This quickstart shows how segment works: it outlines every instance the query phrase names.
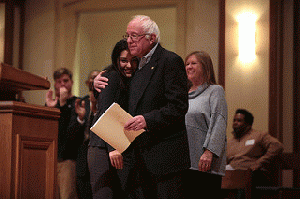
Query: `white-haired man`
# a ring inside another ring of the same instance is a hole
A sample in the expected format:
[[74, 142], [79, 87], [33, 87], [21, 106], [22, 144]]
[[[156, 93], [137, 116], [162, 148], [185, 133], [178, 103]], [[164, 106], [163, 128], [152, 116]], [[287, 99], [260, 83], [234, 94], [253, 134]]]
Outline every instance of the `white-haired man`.
[[[131, 54], [140, 58], [139, 66], [131, 80], [129, 88], [128, 111], [134, 117], [126, 123], [124, 128], [127, 130], [136, 130], [145, 129], [145, 132], [138, 136], [128, 149], [122, 154], [124, 159], [124, 167], [119, 173], [122, 186], [127, 198], [183, 198], [183, 194], [182, 171], [190, 168], [190, 163], [186, 130], [185, 125], [185, 115], [188, 109], [188, 95], [187, 78], [184, 63], [181, 57], [176, 54], [165, 49], [160, 44], [160, 33], [157, 24], [147, 16], [141, 15], [137, 15], [128, 23], [126, 34], [123, 38], [127, 39], [129, 49]], [[100, 75], [95, 78], [94, 83], [95, 89], [99, 91], [104, 88], [107, 80]]]

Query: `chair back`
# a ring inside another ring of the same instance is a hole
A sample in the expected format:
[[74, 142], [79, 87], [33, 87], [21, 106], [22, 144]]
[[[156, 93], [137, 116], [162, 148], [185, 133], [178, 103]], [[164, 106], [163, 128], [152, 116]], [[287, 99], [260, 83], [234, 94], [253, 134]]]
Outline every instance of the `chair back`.
[[249, 170], [226, 170], [225, 175], [222, 179], [222, 189], [231, 189], [229, 190], [243, 189], [245, 192], [245, 197], [246, 199], [250, 199], [252, 194], [252, 172], [249, 168]]
[[282, 153], [280, 157], [280, 172], [279, 181], [279, 185], [282, 186], [282, 171], [285, 170], [292, 170], [293, 172], [292, 176], [293, 180], [293, 187], [298, 188], [300, 188], [300, 178], [299, 180], [300, 174], [300, 154], [298, 153]]

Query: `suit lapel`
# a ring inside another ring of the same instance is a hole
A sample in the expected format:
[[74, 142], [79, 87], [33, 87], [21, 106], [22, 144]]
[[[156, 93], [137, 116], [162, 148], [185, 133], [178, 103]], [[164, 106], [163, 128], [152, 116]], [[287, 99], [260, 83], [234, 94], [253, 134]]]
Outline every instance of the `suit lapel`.
[[162, 48], [159, 44], [156, 49], [149, 62], [141, 69], [136, 72], [131, 82], [130, 88], [129, 105], [129, 109], [131, 114], [135, 114], [136, 108], [139, 102], [151, 80], [152, 76], [154, 72], [158, 66], [158, 60], [160, 57], [161, 52]]

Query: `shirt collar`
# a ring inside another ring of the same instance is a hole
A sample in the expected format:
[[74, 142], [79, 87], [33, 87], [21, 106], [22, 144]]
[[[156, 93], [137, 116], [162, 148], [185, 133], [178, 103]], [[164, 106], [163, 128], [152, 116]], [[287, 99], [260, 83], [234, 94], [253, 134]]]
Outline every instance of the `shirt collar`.
[[138, 68], [140, 69], [149, 62], [151, 58], [154, 53], [154, 52], [157, 47], [159, 43], [155, 43], [157, 44], [152, 48], [148, 54], [144, 56], [140, 59], [139, 66]]

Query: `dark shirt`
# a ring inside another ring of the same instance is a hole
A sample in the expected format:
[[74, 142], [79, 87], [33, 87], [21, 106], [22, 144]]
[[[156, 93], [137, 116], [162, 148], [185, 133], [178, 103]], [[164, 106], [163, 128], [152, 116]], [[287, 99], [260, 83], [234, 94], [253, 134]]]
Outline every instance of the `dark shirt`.
[[[106, 111], [113, 102], [119, 103], [118, 104], [126, 111], [128, 110], [127, 105], [127, 101], [128, 90], [127, 92], [128, 79], [122, 79], [122, 77], [116, 70], [112, 70], [108, 72], [106, 72], [102, 75], [108, 78], [108, 84], [104, 90], [100, 93], [95, 92], [95, 96], [97, 99], [97, 113], [95, 117], [94, 116], [93, 124], [97, 121], [102, 114]], [[94, 133], [91, 130], [90, 139], [90, 146], [95, 146], [99, 147], [108, 148], [109, 152], [115, 150], [98, 136]]]
[[60, 107], [59, 102], [56, 107], [60, 109], [61, 113], [60, 114], [59, 124], [58, 141], [58, 159], [61, 160], [66, 160], [68, 159], [75, 160], [77, 157], [78, 148], [83, 141], [84, 136], [84, 128], [85, 126], [81, 124], [77, 121], [77, 116], [78, 116], [75, 111], [75, 101], [78, 97], [73, 97], [69, 99], [68, 99], [66, 103], [63, 107]]
[[92, 122], [94, 117], [94, 113], [90, 113], [91, 109], [90, 95], [87, 95], [82, 98], [82, 101], [85, 101], [85, 106], [86, 112], [84, 120], [85, 118], [84, 138], [84, 144], [87, 144], [88, 146], [90, 134], [90, 127], [92, 126]]

